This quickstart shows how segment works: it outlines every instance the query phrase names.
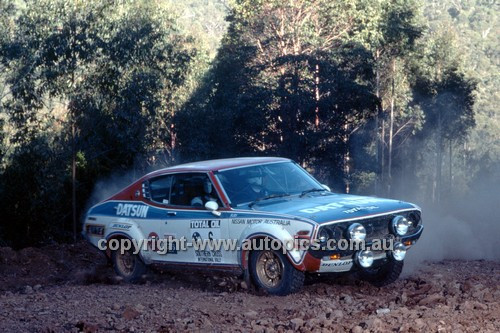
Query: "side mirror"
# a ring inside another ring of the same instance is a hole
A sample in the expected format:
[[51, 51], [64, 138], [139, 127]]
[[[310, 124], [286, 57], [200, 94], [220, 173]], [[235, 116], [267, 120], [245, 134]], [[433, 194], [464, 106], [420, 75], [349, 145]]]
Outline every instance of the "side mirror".
[[205, 208], [210, 211], [216, 216], [220, 216], [221, 214], [221, 212], [217, 211], [219, 207], [217, 203], [218, 202], [213, 201], [209, 201], [205, 203]]
[[331, 190], [329, 186], [325, 184], [322, 184], [322, 187], [326, 190], [330, 192], [331, 192]]

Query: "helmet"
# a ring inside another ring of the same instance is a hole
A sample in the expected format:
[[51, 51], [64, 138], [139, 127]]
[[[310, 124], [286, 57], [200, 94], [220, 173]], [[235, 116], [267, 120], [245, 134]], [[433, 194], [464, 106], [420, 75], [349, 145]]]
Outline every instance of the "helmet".
[[245, 177], [248, 183], [248, 184], [256, 186], [262, 186], [263, 184], [263, 177], [262, 170], [259, 168], [251, 168], [250, 170], [246, 170]]
[[212, 192], [212, 185], [211, 181], [207, 178], [206, 178], [203, 185], [205, 193], [207, 194], [211, 194]]
[[262, 184], [262, 177], [260, 176], [256, 176], [254, 177], [248, 178], [248, 183], [252, 185], [257, 185], [261, 186]]

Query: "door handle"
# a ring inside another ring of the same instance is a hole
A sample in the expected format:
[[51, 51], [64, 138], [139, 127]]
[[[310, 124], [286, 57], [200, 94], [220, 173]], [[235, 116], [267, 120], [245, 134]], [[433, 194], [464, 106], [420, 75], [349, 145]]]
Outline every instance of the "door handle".
[[177, 214], [178, 213], [174, 211], [171, 211], [167, 212], [167, 215], [170, 216], [176, 216]]

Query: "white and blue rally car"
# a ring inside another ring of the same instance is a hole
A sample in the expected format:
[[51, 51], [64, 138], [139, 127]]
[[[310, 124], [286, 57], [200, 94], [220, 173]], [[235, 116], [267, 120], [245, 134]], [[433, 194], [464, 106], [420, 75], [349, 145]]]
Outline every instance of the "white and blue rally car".
[[[114, 250], [109, 247], [104, 251], [112, 263], [117, 274], [127, 281], [136, 281], [144, 274], [147, 265], [160, 264], [230, 270], [241, 274], [251, 283], [270, 294], [285, 295], [301, 289], [306, 273], [335, 273], [352, 271], [376, 285], [383, 286], [396, 280], [401, 272], [406, 251], [417, 241], [422, 232], [421, 211], [416, 205], [401, 201], [333, 193], [292, 160], [282, 158], [262, 157], [258, 158], [239, 158], [204, 161], [170, 167], [147, 174], [118, 193], [91, 208], [85, 217], [83, 235], [91, 243], [100, 248], [114, 240], [143, 240], [168, 239], [172, 244], [174, 240], [184, 239], [190, 242], [204, 240], [234, 240], [237, 248], [206, 249], [169, 247], [167, 251], [160, 251], [148, 245], [137, 251]], [[275, 248], [247, 248], [243, 245], [255, 240], [275, 240], [284, 247], [280, 250]], [[363, 242], [364, 247], [360, 249], [331, 247], [342, 240]], [[376, 240], [390, 240], [393, 247], [381, 249], [372, 246]]]

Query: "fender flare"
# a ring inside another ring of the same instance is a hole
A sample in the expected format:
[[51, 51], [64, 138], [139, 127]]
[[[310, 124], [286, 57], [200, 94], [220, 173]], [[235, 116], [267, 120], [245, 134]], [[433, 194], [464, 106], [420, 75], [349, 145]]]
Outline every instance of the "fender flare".
[[[238, 257], [240, 266], [242, 267], [244, 271], [248, 270], [249, 254], [249, 249], [243, 249], [243, 244], [248, 241], [252, 241], [254, 239], [263, 239], [268, 238], [272, 240], [278, 240], [283, 244], [286, 242], [293, 242], [294, 238], [286, 229], [282, 228], [276, 229], [278, 228], [268, 225], [259, 225], [258, 227], [250, 226], [243, 232], [239, 242], [241, 245]], [[305, 268], [303, 262], [306, 252], [304, 251], [291, 250], [286, 250], [286, 256], [288, 260], [293, 267], [304, 272]]]
[[[121, 230], [115, 230], [106, 235], [104, 238], [108, 242], [114, 239], [127, 239], [130, 241], [142, 239], [146, 239], [145, 238], [142, 232], [138, 227], [137, 224], [131, 221], [127, 221], [128, 224], [131, 224], [131, 228], [127, 231]], [[150, 261], [147, 255], [149, 253], [143, 250], [142, 246], [138, 254], [140, 258], [144, 263], [148, 264]], [[107, 258], [111, 258], [111, 250], [108, 248], [104, 251], [107, 257]]]

